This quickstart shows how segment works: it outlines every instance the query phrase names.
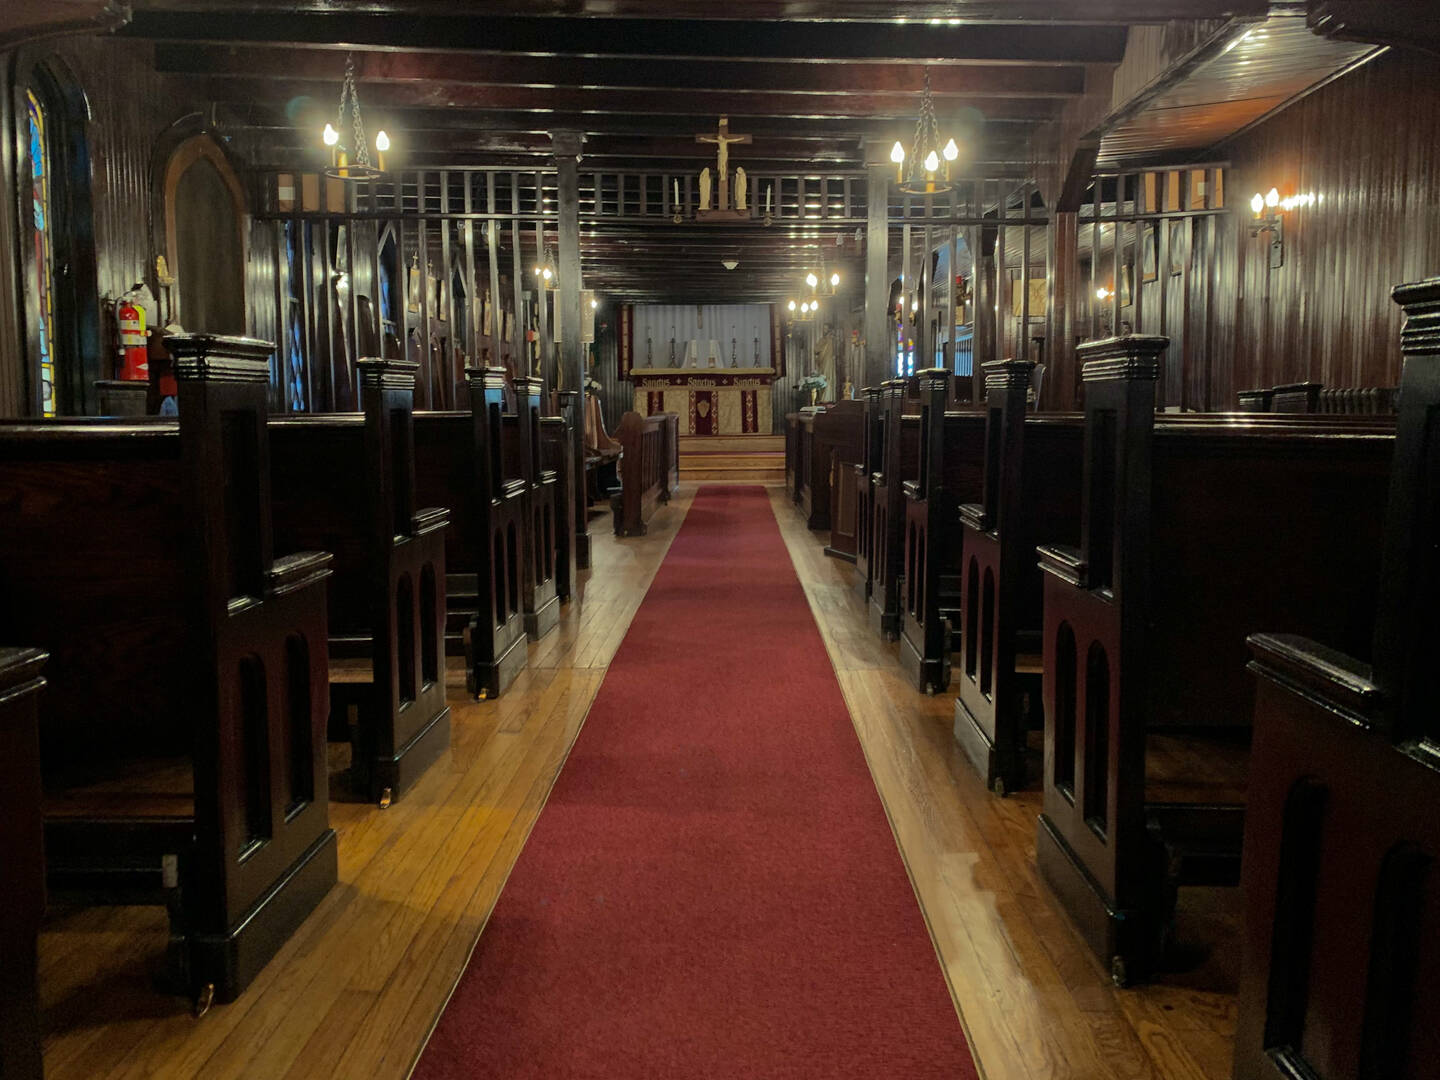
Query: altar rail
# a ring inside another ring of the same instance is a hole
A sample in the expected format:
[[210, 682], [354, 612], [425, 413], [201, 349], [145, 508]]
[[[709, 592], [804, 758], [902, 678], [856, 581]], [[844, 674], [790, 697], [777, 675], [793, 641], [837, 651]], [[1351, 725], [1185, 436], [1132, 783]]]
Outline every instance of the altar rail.
[[625, 414], [615, 436], [622, 446], [620, 468], [621, 492], [612, 498], [615, 535], [620, 536], [640, 536], [646, 533], [646, 522], [653, 514], [657, 504], [667, 503], [672, 492], [678, 488], [678, 414], [660, 413], [644, 417], [632, 411]]

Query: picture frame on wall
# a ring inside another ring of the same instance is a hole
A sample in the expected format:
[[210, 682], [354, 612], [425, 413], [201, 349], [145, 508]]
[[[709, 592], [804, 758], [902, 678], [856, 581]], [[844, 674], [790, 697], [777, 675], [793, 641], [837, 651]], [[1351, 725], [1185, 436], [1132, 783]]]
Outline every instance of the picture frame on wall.
[[[1028, 280], [1029, 302], [1029, 317], [1031, 322], [1042, 320], [1046, 317], [1046, 308], [1048, 296], [1047, 279], [1043, 277], [1033, 277]], [[1011, 316], [1019, 319], [1023, 315], [1022, 293], [1019, 287], [1019, 280], [1016, 273], [1012, 271], [1010, 284]]]
[[1173, 276], [1181, 275], [1189, 265], [1191, 257], [1191, 223], [1188, 218], [1169, 222], [1169, 273]]
[[419, 313], [421, 309], [421, 278], [417, 258], [412, 257], [412, 262], [408, 270], [407, 279], [407, 310], [412, 313]]

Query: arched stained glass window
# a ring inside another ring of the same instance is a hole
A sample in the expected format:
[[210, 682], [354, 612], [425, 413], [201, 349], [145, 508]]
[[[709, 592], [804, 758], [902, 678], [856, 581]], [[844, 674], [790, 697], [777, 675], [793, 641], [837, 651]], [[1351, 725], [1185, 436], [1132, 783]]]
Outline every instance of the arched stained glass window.
[[29, 154], [33, 193], [34, 279], [32, 283], [39, 312], [37, 361], [40, 411], [47, 417], [56, 415], [54, 344], [55, 336], [54, 267], [52, 224], [52, 196], [50, 158], [46, 117], [44, 108], [33, 90], [27, 90], [27, 111], [29, 142]]

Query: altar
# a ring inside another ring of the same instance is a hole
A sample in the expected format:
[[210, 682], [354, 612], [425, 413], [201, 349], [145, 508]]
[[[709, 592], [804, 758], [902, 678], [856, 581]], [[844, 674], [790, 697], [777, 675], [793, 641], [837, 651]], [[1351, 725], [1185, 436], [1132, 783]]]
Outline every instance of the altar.
[[775, 376], [774, 367], [752, 367], [739, 368], [633, 368], [630, 373], [634, 388], [634, 410], [644, 416], [669, 411], [678, 414], [681, 434], [706, 435], [772, 434], [772, 386]]

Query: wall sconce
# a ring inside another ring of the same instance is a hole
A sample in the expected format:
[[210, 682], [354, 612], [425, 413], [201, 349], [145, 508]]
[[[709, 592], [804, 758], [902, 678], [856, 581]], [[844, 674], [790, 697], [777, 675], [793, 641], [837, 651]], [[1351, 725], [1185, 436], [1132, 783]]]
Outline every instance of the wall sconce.
[[1283, 220], [1280, 215], [1302, 207], [1313, 206], [1317, 199], [1313, 192], [1288, 196], [1282, 199], [1277, 189], [1273, 187], [1265, 194], [1256, 193], [1252, 197], [1250, 205], [1255, 218], [1250, 227], [1250, 236], [1255, 237], [1265, 233], [1270, 233], [1269, 269], [1280, 269], [1284, 262]]

